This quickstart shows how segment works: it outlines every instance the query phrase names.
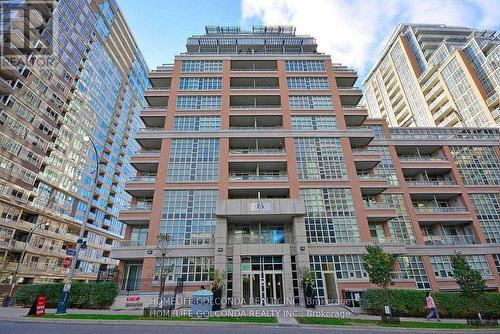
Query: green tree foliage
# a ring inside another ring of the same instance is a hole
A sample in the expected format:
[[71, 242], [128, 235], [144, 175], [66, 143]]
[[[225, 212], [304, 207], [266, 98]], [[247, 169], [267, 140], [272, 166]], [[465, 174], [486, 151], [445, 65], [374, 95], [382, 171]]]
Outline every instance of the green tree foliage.
[[455, 255], [451, 257], [451, 262], [453, 271], [453, 275], [460, 288], [463, 295], [476, 309], [478, 317], [481, 318], [481, 314], [479, 310], [479, 305], [480, 305], [483, 292], [487, 287], [483, 280], [479, 271], [472, 268], [467, 261], [466, 257], [459, 252], [455, 252]]

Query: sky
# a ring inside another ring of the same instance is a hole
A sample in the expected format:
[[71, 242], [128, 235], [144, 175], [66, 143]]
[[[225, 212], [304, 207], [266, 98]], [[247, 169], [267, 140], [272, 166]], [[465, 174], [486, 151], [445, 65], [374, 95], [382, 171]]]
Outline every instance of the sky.
[[434, 23], [465, 26], [481, 29], [500, 30], [500, 0], [311, 0], [117, 0], [145, 58], [150, 69], [165, 63], [172, 63], [175, 55], [185, 51], [185, 43], [188, 36], [204, 33], [204, 25], [229, 25], [247, 27], [254, 25], [291, 25], [296, 26], [298, 34], [307, 34], [316, 37], [318, 44], [318, 51], [332, 55], [333, 61], [353, 67], [359, 72], [360, 78], [367, 74], [392, 32], [399, 23]]

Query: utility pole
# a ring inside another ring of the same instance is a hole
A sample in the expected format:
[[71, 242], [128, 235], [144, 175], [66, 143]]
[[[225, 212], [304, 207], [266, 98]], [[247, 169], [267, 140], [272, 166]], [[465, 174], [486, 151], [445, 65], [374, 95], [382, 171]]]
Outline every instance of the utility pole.
[[97, 184], [97, 180], [99, 173], [99, 157], [97, 149], [95, 144], [90, 136], [85, 136], [84, 140], [90, 143], [93, 148], [95, 157], [95, 170], [94, 179], [91, 188], [90, 194], [90, 198], [82, 220], [82, 226], [81, 224], [79, 235], [75, 249], [76, 254], [74, 256], [72, 260], [70, 268], [68, 272], [67, 281], [64, 286], [61, 298], [58, 304], [56, 314], [66, 314], [69, 299], [70, 291], [73, 280], [74, 274], [80, 251], [84, 242], [83, 238], [86, 228], [88, 217], [90, 213], [93, 198], [96, 190]]

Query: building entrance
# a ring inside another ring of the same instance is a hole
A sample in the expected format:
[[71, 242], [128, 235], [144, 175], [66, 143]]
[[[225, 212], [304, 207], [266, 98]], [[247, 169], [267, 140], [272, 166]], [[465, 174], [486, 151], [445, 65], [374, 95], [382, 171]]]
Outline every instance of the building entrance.
[[242, 257], [242, 278], [243, 298], [246, 305], [269, 305], [284, 304], [284, 296], [282, 262], [282, 256], [254, 256], [250, 257]]

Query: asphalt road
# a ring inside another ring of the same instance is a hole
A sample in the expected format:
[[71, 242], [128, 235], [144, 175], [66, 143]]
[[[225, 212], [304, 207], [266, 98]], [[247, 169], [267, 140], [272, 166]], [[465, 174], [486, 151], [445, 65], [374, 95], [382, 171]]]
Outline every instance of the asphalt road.
[[[365, 334], [386, 333], [396, 334], [419, 333], [442, 333], [442, 331], [412, 331], [408, 329], [394, 329], [344, 328], [340, 327], [330, 328], [283, 327], [275, 326], [244, 325], [238, 324], [230, 325], [226, 324], [222, 325], [197, 325], [172, 323], [163, 325], [143, 324], [107, 324], [58, 322], [54, 323], [36, 322], [18, 322], [6, 320], [0, 321], [0, 334], [97, 334], [101, 333], [110, 334], [158, 334], [162, 333], [173, 334], [205, 334], [209, 333], [222, 334], [251, 334], [255, 333], [262, 334], [282, 334], [299, 333], [303, 334], [350, 333], [361, 333]], [[473, 330], [474, 334], [485, 333], [493, 334], [494, 331]], [[453, 331], [454, 334], [460, 331]]]

